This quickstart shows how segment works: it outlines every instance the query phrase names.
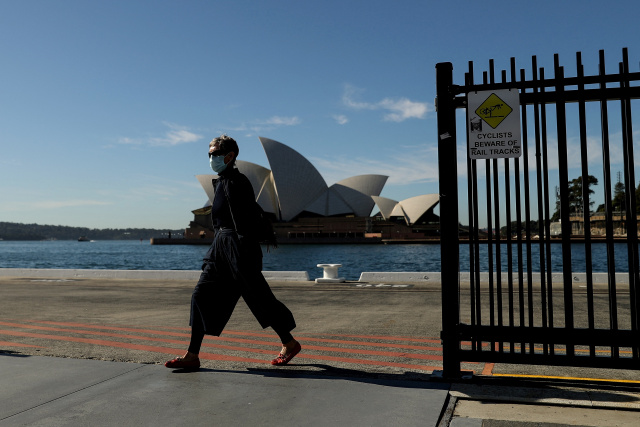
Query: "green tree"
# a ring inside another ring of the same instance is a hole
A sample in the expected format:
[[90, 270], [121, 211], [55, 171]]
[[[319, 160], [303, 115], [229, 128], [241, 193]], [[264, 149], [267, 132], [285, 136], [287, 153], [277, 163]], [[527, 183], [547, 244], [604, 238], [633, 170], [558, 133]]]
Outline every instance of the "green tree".
[[612, 206], [613, 212], [624, 212], [626, 208], [625, 193], [625, 187], [623, 183], [618, 178], [618, 182], [615, 184], [613, 193]]
[[[583, 185], [582, 176], [581, 176], [568, 182], [569, 212], [572, 214], [579, 214], [583, 212]], [[558, 221], [560, 217], [560, 201], [561, 201], [559, 188], [556, 186], [556, 209], [551, 219], [553, 221]], [[592, 186], [597, 185], [598, 181], [596, 177], [592, 175], [588, 175], [587, 180], [587, 193], [589, 196], [594, 193]], [[588, 209], [590, 210], [595, 202], [589, 197], [589, 205]]]
[[[612, 210], [617, 213], [626, 211], [625, 187], [620, 178], [620, 172], [618, 172], [618, 180], [614, 187], [612, 202]], [[640, 181], [635, 190], [636, 212], [640, 214]], [[605, 212], [605, 204], [600, 204], [595, 212]]]

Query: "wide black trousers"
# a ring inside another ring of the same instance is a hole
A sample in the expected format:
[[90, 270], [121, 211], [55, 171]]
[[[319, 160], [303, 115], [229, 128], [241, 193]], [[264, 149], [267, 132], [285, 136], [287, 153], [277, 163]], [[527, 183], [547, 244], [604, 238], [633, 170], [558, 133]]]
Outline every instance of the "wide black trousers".
[[293, 315], [289, 309], [275, 297], [261, 272], [262, 264], [262, 253], [259, 243], [252, 241], [243, 241], [234, 230], [223, 229], [218, 231], [204, 261], [202, 273], [192, 295], [191, 306], [190, 327], [202, 330], [207, 334], [219, 336], [230, 318], [240, 297], [242, 297], [263, 329], [270, 326], [276, 331], [292, 331], [296, 326]]

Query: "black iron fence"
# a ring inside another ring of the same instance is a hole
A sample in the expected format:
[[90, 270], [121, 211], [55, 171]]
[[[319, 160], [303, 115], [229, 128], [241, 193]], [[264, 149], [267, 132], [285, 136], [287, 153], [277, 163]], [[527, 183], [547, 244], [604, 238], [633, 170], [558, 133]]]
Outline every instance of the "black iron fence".
[[[580, 52], [576, 55], [575, 76], [569, 77], [555, 54], [552, 76], [548, 76], [533, 56], [529, 70], [517, 69], [515, 58], [510, 60], [510, 70], [502, 70], [497, 79], [493, 60], [482, 76], [482, 83], [476, 83], [471, 61], [463, 85], [454, 85], [452, 63], [436, 64], [441, 232], [444, 376], [459, 376], [462, 361], [470, 361], [640, 369], [640, 288], [635, 163], [640, 161], [634, 156], [632, 108], [640, 97], [640, 72], [629, 71], [628, 51], [624, 48], [618, 70], [606, 71], [604, 51], [600, 51], [597, 72], [586, 76]], [[470, 156], [467, 128], [466, 182], [459, 181], [458, 158], [456, 109], [467, 109], [470, 94], [502, 90], [518, 90], [521, 131], [520, 157], [476, 159]], [[595, 283], [591, 267], [592, 244], [606, 245], [607, 270], [605, 283]], [[579, 252], [585, 259], [585, 280], [576, 285], [571, 265], [576, 245], [583, 245]], [[562, 280], [552, 271], [551, 245], [562, 245]], [[462, 282], [459, 265], [460, 250], [468, 251], [470, 263], [469, 279]], [[626, 235], [615, 235], [613, 214], [620, 216], [620, 208], [625, 216]], [[616, 266], [615, 249], [626, 243], [626, 266]], [[597, 209], [604, 218], [595, 236], [592, 232], [591, 214]], [[489, 274], [480, 275], [480, 247], [488, 257]], [[572, 234], [572, 221], [580, 215], [582, 235]], [[539, 271], [532, 270], [532, 245], [537, 247]], [[616, 280], [616, 267], [627, 273], [628, 280]], [[468, 234], [461, 234], [460, 222], [468, 224]], [[506, 257], [507, 271], [501, 271]]]

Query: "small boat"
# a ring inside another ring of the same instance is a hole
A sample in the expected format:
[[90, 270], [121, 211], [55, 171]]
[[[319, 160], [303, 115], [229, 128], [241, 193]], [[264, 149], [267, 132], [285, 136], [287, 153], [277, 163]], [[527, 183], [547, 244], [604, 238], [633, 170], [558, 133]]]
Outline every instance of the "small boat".
[[80, 236], [78, 239], [79, 242], [88, 242], [91, 240], [89, 239], [85, 236]]

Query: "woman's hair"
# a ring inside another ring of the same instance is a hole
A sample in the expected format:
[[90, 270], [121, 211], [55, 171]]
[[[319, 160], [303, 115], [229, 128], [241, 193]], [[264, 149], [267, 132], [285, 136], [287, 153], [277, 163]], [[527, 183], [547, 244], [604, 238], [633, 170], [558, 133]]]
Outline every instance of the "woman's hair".
[[237, 143], [234, 139], [230, 137], [225, 134], [223, 134], [218, 137], [214, 138], [210, 143], [210, 147], [212, 146], [217, 142], [219, 142], [219, 149], [223, 154], [227, 154], [230, 152], [234, 152], [236, 158], [239, 153], [239, 149]]

